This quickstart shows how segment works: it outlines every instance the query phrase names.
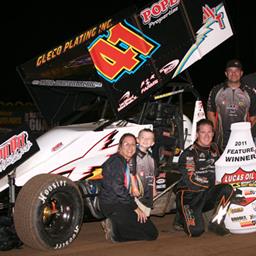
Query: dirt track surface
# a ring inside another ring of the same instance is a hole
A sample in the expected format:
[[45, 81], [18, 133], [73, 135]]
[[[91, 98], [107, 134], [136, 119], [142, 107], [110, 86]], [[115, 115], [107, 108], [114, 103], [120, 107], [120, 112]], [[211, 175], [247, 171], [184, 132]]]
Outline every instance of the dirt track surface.
[[200, 256], [219, 255], [232, 256], [237, 255], [256, 256], [256, 233], [237, 235], [232, 234], [224, 237], [221, 237], [209, 232], [205, 233], [200, 238], [188, 238], [182, 231], [174, 231], [170, 228], [174, 215], [167, 215], [164, 217], [152, 217], [152, 219], [156, 225], [160, 233], [159, 237], [156, 241], [150, 242], [143, 241], [137, 242], [115, 243], [115, 244], [105, 240], [103, 231], [100, 225], [100, 222], [84, 223], [81, 231], [76, 240], [68, 247], [64, 249], [56, 251], [40, 251], [24, 246], [20, 249], [15, 249], [4, 252], [0, 252], [0, 256], [13, 256], [11, 255], [19, 256], [32, 255], [30, 256], [53, 255], [98, 256], [166, 256]]

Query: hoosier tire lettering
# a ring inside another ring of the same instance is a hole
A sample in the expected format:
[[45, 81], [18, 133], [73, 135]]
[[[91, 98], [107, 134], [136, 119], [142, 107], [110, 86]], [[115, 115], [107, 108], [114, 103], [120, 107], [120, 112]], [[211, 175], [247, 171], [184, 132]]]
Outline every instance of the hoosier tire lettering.
[[72, 235], [68, 240], [62, 243], [55, 244], [57, 245], [53, 248], [55, 249], [60, 249], [65, 247], [69, 245], [77, 236], [80, 230], [79, 226], [76, 226], [76, 227], [73, 234]]
[[47, 197], [51, 191], [60, 187], [63, 187], [67, 185], [66, 180], [62, 180], [58, 181], [56, 179], [55, 182], [54, 182], [41, 192], [38, 198], [40, 200], [41, 200], [44, 205], [45, 201], [46, 203]]

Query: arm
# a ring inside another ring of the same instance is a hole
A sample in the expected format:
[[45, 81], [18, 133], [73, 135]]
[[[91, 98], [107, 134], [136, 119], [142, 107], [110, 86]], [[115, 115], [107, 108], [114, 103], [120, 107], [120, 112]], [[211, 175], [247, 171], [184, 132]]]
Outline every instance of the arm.
[[202, 176], [198, 175], [197, 170], [199, 168], [197, 165], [196, 154], [192, 151], [194, 150], [190, 148], [189, 150], [185, 150], [180, 157], [179, 162], [180, 169], [182, 176], [182, 186], [184, 186], [188, 189], [196, 190], [207, 189], [208, 187], [208, 183], [206, 178]]
[[248, 120], [251, 124], [251, 128], [252, 127], [256, 125], [256, 92], [252, 90], [248, 91], [250, 98], [251, 103], [250, 104], [248, 116], [249, 117]]
[[216, 98], [215, 88], [213, 88], [210, 92], [207, 103], [207, 117], [209, 120], [213, 122], [214, 126], [215, 130], [217, 126], [216, 111], [215, 97]]
[[207, 118], [211, 121], [213, 122], [214, 126], [215, 130], [217, 125], [216, 116], [215, 118], [216, 113], [211, 111], [207, 111]]
[[256, 116], [253, 116], [249, 117], [249, 120], [251, 124], [251, 128], [252, 127], [256, 125]]
[[109, 179], [109, 184], [114, 193], [117, 197], [119, 202], [123, 204], [130, 204], [133, 209], [137, 209], [137, 205], [134, 200], [134, 199], [130, 194], [128, 189], [126, 188], [125, 183], [125, 173], [126, 165], [125, 161], [120, 158], [117, 158], [113, 161], [112, 161], [108, 169], [107, 169], [109, 173], [108, 181]]
[[157, 197], [156, 183], [156, 179], [154, 176], [153, 187], [153, 199], [156, 195]]
[[140, 193], [137, 185], [136, 176], [132, 174], [130, 175], [131, 177], [131, 194], [135, 197], [139, 197], [140, 195]]

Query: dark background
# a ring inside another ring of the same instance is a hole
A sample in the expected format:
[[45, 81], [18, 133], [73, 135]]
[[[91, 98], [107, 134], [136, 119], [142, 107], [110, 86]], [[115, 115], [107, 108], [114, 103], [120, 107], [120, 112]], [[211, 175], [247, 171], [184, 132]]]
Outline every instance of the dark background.
[[[2, 10], [6, 15], [2, 22], [3, 27], [2, 34], [2, 74], [1, 80], [2, 88], [0, 96], [0, 101], [32, 101], [16, 70], [17, 66], [39, 55], [47, 50], [64, 41], [75, 36], [95, 24], [114, 14], [118, 11], [135, 3], [139, 5], [143, 4], [144, 0], [125, 1], [107, 0], [109, 1], [93, 1], [89, 3], [94, 7], [88, 7], [89, 1], [78, 1], [58, 2], [34, 1], [33, 4], [19, 3], [9, 3], [10, 7]], [[243, 62], [245, 75], [256, 71], [256, 34], [254, 10], [252, 1], [227, 0], [226, 3], [235, 35], [230, 38], [188, 69], [190, 75], [195, 86], [200, 92], [203, 99], [207, 97], [210, 90], [213, 85], [220, 82], [225, 79], [224, 72], [225, 63], [229, 59], [234, 58], [238, 58]]]

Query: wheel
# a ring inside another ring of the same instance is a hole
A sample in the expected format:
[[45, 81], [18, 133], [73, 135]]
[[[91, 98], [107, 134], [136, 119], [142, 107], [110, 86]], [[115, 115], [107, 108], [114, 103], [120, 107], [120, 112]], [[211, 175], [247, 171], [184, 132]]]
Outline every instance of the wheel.
[[14, 222], [17, 233], [22, 242], [30, 247], [43, 250], [56, 249], [60, 249], [69, 245], [77, 236], [80, 230], [83, 220], [83, 212], [84, 210], [82, 197], [77, 185], [67, 178], [63, 176], [50, 174], [41, 174], [34, 177], [25, 184], [19, 193], [16, 200], [14, 211]]

